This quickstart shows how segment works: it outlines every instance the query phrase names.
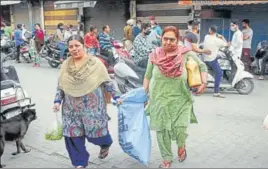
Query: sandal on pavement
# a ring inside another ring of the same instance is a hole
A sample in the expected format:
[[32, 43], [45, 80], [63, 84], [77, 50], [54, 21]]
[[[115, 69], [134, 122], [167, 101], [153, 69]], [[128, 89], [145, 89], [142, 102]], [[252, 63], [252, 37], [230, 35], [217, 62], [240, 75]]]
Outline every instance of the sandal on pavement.
[[262, 80], [264, 80], [264, 78], [265, 77], [261, 76], [257, 79]]
[[171, 165], [172, 161], [163, 161], [162, 164], [160, 164], [158, 168], [171, 168]]
[[182, 148], [179, 148], [178, 151], [178, 161], [180, 162], [184, 162], [186, 160], [187, 156], [187, 152], [185, 148], [186, 147]]
[[86, 168], [83, 166], [77, 166], [74, 168]]
[[101, 148], [98, 158], [100, 159], [104, 159], [108, 156], [109, 152], [109, 147], [107, 148]]

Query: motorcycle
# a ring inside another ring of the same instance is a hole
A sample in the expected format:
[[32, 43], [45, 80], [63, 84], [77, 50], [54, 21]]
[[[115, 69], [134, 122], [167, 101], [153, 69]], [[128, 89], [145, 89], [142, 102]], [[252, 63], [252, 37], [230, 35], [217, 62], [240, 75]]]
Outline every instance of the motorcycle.
[[[251, 68], [254, 74], [256, 75], [260, 75], [261, 70], [264, 56], [268, 55], [268, 41], [263, 41], [258, 44], [257, 49], [255, 56], [254, 61], [251, 65]], [[268, 74], [268, 62], [266, 62], [265, 70], [265, 74]]]
[[9, 56], [8, 59], [13, 60], [14, 60], [16, 56], [16, 52], [15, 41], [13, 41], [9, 38], [5, 36], [2, 36], [1, 39], [1, 52]]
[[5, 66], [4, 64], [7, 59], [5, 55], [1, 57], [1, 102], [0, 121], [2, 121], [7, 120], [20, 114], [27, 109], [31, 108], [31, 107], [35, 106], [34, 102], [33, 104], [27, 93], [22, 87], [19, 82], [19, 80], [15, 67], [10, 65], [9, 66]]
[[137, 64], [131, 59], [126, 58], [122, 57], [123, 58], [119, 58], [118, 62], [115, 64], [114, 69], [114, 77], [117, 84], [119, 90], [122, 94], [126, 93], [131, 90], [137, 88], [142, 87], [143, 83], [144, 76], [146, 71], [146, 67], [148, 60], [148, 58], [145, 58], [142, 60]]
[[[130, 59], [131, 57], [129, 53], [124, 46], [122, 42], [118, 41], [113, 41], [113, 45], [112, 52], [115, 60], [119, 58], [119, 57], [126, 58]], [[109, 65], [108, 60], [109, 59], [105, 56], [98, 53], [95, 55], [103, 62], [106, 67], [109, 74], [114, 74], [114, 70], [113, 66], [115, 65]]]
[[[59, 68], [57, 67], [61, 64], [60, 59], [60, 50], [55, 43], [51, 42], [50, 38], [48, 38], [45, 42], [42, 48], [41, 49], [40, 53], [39, 53], [41, 57], [45, 58], [48, 62], [49, 65], [53, 68]], [[69, 55], [68, 49], [66, 49], [64, 54], [64, 58], [67, 58]]]
[[[218, 61], [223, 72], [223, 78], [219, 88], [222, 90], [229, 90], [234, 91], [235, 89], [239, 93], [243, 95], [247, 95], [251, 93], [254, 89], [254, 81], [253, 83], [254, 76], [248, 72], [246, 72], [244, 66], [243, 62], [239, 59], [239, 57], [234, 55], [232, 47], [226, 46], [219, 50], [218, 55], [219, 60]], [[215, 80], [213, 74], [214, 74], [212, 70], [210, 68], [208, 72], [208, 77], [207, 82], [208, 80], [207, 88], [214, 88]]]

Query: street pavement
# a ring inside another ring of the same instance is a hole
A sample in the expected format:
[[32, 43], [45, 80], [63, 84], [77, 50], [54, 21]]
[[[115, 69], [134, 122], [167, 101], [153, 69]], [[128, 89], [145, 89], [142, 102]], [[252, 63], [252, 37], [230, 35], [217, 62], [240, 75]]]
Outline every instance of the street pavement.
[[[176, 144], [173, 145], [174, 159], [173, 168], [205, 168], [209, 167], [218, 168], [230, 167], [235, 168], [268, 168], [268, 132], [263, 129], [263, 121], [268, 112], [267, 104], [268, 96], [268, 80], [262, 81], [255, 80], [255, 89], [253, 93], [247, 96], [240, 95], [236, 92], [223, 93], [228, 97], [224, 99], [217, 99], [212, 97], [212, 92], [208, 91], [202, 96], [195, 97], [195, 111], [200, 123], [189, 126], [189, 137], [187, 141], [188, 159], [183, 163], [179, 163], [176, 159]], [[63, 140], [57, 141], [48, 141], [44, 139], [44, 134], [46, 130], [55, 119], [55, 115], [52, 110], [53, 102], [53, 98], [55, 93], [59, 69], [54, 69], [49, 67], [46, 61], [42, 61], [41, 67], [35, 68], [30, 64], [23, 63], [19, 64], [15, 64], [21, 81], [23, 86], [36, 104], [38, 119], [32, 123], [24, 140], [25, 145], [32, 148], [32, 152], [12, 157], [11, 154], [15, 149], [14, 143], [9, 143], [5, 151], [3, 162], [9, 167], [26, 167], [55, 168], [59, 167], [63, 168], [72, 167], [65, 148]], [[109, 124], [110, 131], [114, 141], [108, 158], [104, 160], [98, 160], [99, 147], [87, 143], [87, 149], [91, 155], [88, 168], [145, 168], [131, 158], [124, 154], [118, 143], [117, 114], [117, 108], [109, 104], [108, 112], [112, 119]], [[151, 159], [148, 167], [155, 168], [161, 163], [161, 157], [157, 145], [155, 133], [152, 131], [152, 150]]]

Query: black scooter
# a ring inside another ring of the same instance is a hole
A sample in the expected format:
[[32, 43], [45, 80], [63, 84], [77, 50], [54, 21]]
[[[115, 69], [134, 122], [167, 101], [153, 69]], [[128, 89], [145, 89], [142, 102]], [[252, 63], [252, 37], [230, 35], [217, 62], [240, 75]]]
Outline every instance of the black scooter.
[[263, 64], [264, 60], [263, 59], [268, 57], [268, 41], [263, 41], [258, 44], [257, 49], [255, 56], [254, 61], [251, 65], [251, 68], [254, 74], [259, 75], [260, 75], [262, 65], [265, 65], [265, 74], [267, 74], [268, 76], [268, 63], [267, 59], [265, 62], [267, 63]]

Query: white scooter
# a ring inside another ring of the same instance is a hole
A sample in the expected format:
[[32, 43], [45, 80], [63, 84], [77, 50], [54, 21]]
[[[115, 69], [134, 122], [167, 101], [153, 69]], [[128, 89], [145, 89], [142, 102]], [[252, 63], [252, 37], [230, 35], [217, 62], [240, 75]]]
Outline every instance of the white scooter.
[[13, 66], [4, 66], [3, 63], [5, 62], [5, 58], [1, 56], [1, 104], [0, 121], [7, 120], [20, 114], [26, 109], [27, 109], [36, 105], [31, 102], [31, 98], [28, 97], [28, 95], [25, 90], [21, 87], [16, 70]]
[[[251, 93], [254, 89], [254, 81], [253, 83], [254, 76], [248, 72], [245, 71], [243, 62], [240, 59], [240, 57], [234, 55], [234, 53], [232, 47], [227, 46], [220, 49], [218, 54], [219, 60], [218, 60], [220, 65], [223, 72], [223, 77], [220, 85], [220, 89], [223, 90], [229, 90], [233, 91], [235, 90], [239, 92], [239, 93], [243, 95], [247, 95]], [[207, 88], [214, 88], [215, 80], [212, 70], [209, 70], [208, 77], [207, 82], [208, 80]]]

